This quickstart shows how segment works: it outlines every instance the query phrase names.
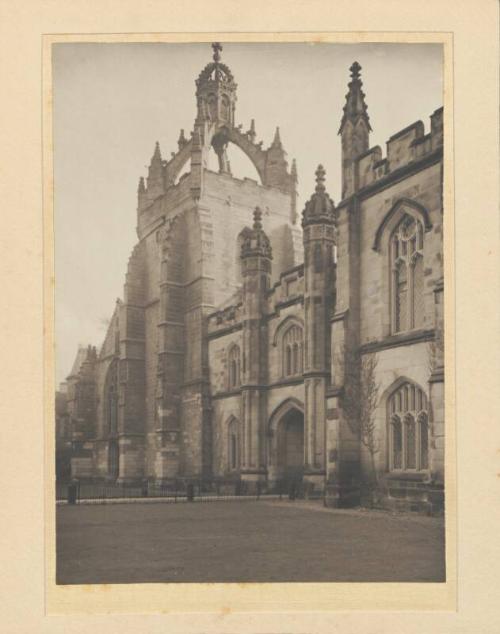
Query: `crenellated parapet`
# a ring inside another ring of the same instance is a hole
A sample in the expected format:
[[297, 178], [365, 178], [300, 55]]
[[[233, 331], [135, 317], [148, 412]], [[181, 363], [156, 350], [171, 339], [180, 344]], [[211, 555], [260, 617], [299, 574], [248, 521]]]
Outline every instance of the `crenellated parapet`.
[[222, 336], [232, 331], [237, 330], [242, 328], [243, 313], [242, 308], [242, 303], [235, 304], [225, 307], [211, 314], [207, 318], [207, 333], [209, 337], [215, 337]]
[[357, 190], [361, 189], [381, 180], [399, 170], [441, 151], [443, 144], [443, 108], [439, 108], [430, 117], [431, 124], [430, 132], [426, 133], [423, 122], [418, 121], [391, 136], [386, 144], [387, 148], [386, 155], [384, 158], [380, 146], [373, 147], [357, 157]]

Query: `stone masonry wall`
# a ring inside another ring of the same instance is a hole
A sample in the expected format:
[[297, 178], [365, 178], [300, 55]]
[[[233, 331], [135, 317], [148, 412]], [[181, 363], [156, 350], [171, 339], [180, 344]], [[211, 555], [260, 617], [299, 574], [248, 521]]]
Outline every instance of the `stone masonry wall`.
[[[385, 216], [400, 198], [409, 198], [424, 206], [429, 214], [432, 228], [424, 233], [424, 268], [425, 284], [424, 291], [425, 311], [424, 328], [434, 328], [434, 293], [435, 283], [443, 276], [442, 247], [442, 226], [440, 164], [436, 164], [386, 189], [363, 201], [361, 207], [361, 230], [360, 305], [360, 345], [378, 340], [390, 334], [390, 275], [387, 249], [382, 245], [381, 251], [374, 251], [373, 246], [376, 233]], [[382, 240], [389, 238], [385, 235]]]

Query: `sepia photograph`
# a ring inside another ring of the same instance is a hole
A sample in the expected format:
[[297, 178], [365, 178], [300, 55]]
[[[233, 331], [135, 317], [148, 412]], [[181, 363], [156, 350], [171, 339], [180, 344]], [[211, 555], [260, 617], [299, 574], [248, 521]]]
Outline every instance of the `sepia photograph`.
[[59, 42], [51, 44], [55, 283], [55, 455], [51, 458], [56, 500], [56, 584], [376, 582], [446, 583], [445, 380], [443, 145], [443, 45], [438, 43], [222, 42]]

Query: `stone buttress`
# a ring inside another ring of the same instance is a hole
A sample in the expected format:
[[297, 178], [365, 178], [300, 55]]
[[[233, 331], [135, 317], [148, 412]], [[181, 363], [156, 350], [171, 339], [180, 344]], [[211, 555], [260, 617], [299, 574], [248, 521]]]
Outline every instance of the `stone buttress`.
[[261, 221], [262, 211], [257, 207], [254, 212], [254, 221], [252, 229], [246, 235], [241, 248], [241, 256], [243, 268], [243, 314], [241, 388], [242, 431], [240, 438], [240, 452], [242, 457], [240, 472], [242, 479], [249, 482], [264, 481], [266, 477], [266, 424], [267, 420], [266, 395], [267, 371], [267, 336], [266, 323], [263, 319], [266, 309], [266, 294], [270, 286], [272, 251], [269, 239], [263, 230]]

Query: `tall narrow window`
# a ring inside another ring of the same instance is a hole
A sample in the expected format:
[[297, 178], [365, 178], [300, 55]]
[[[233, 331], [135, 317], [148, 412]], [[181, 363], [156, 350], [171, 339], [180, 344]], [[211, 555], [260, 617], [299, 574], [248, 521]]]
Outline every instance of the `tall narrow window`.
[[117, 431], [117, 398], [115, 386], [111, 385], [108, 391], [108, 430], [110, 435], [115, 435]]
[[395, 275], [395, 306], [396, 316], [395, 314], [396, 331], [406, 330], [407, 321], [407, 270], [405, 265], [400, 260], [396, 266]]
[[103, 395], [104, 407], [104, 423], [103, 430], [104, 436], [108, 436], [115, 437], [118, 431], [118, 360], [115, 359], [111, 364], [107, 372]]
[[393, 448], [393, 469], [402, 469], [402, 430], [401, 421], [398, 415], [394, 415], [391, 419], [392, 430]]
[[424, 310], [423, 293], [424, 289], [423, 270], [423, 227], [420, 221], [409, 215], [405, 215], [393, 233], [391, 240], [392, 301], [392, 316], [393, 332], [402, 332], [417, 328], [424, 327]]
[[228, 386], [229, 390], [238, 388], [240, 385], [240, 349], [237, 345], [233, 345], [230, 350], [228, 354]]
[[427, 398], [424, 392], [417, 386], [407, 382], [400, 386], [391, 396], [388, 402], [389, 430], [390, 434], [390, 466], [391, 470], [414, 471], [425, 470], [429, 468], [428, 451], [429, 440], [428, 435], [428, 425]]
[[424, 307], [423, 300], [424, 279], [423, 266], [423, 259], [421, 255], [417, 253], [414, 258], [411, 269], [412, 273], [413, 311], [413, 327], [418, 328], [423, 326]]
[[237, 419], [231, 416], [228, 426], [228, 457], [227, 468], [231, 471], [236, 471], [239, 467], [238, 435], [238, 426], [239, 424]]
[[427, 414], [423, 411], [419, 416], [418, 420], [418, 424], [420, 436], [420, 464], [422, 469], [428, 469], [428, 429]]
[[294, 376], [302, 373], [303, 363], [303, 337], [302, 328], [294, 323], [288, 328], [283, 336], [282, 341], [283, 373], [284, 376]]

